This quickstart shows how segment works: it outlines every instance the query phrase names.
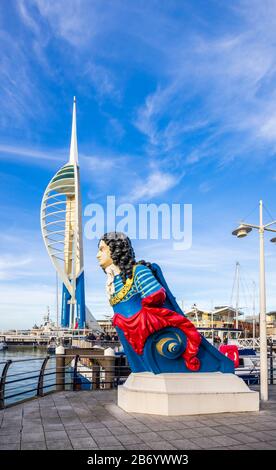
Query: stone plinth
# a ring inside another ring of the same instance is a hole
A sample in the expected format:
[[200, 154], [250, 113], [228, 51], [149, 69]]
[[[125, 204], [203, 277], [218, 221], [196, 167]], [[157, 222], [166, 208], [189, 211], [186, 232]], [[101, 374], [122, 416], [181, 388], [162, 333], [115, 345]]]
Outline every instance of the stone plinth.
[[250, 390], [243, 380], [233, 374], [224, 374], [220, 372], [204, 373], [171, 373], [155, 374], [148, 372], [132, 373], [128, 378], [124, 385], [118, 387], [118, 406], [127, 412], [149, 414], [172, 416], [235, 412], [259, 411], [259, 393]]

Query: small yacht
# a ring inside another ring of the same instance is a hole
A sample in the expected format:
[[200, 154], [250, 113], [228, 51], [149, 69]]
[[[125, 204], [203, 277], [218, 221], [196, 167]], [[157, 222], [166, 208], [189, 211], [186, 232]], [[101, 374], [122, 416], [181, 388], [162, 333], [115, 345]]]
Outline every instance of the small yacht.
[[254, 348], [247, 348], [243, 346], [242, 335], [243, 337], [243, 330], [234, 328], [197, 328], [203, 336], [216, 347], [224, 354], [223, 349], [220, 347], [223, 345], [236, 346], [238, 355], [238, 367], [235, 367], [235, 374], [244, 380], [248, 384], [256, 384], [259, 382], [260, 364], [259, 354]]

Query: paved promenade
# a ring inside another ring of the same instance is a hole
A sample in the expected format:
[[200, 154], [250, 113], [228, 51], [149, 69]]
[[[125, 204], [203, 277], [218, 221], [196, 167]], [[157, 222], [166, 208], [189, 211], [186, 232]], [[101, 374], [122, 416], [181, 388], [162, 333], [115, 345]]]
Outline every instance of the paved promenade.
[[240, 413], [222, 414], [187, 417], [166, 417], [131, 414], [126, 413], [116, 406], [116, 391], [102, 391], [60, 392], [0, 411], [0, 450], [38, 449], [42, 450], [51, 449], [112, 449], [148, 450], [231, 449], [276, 449], [276, 386], [270, 386], [270, 400], [259, 413]]

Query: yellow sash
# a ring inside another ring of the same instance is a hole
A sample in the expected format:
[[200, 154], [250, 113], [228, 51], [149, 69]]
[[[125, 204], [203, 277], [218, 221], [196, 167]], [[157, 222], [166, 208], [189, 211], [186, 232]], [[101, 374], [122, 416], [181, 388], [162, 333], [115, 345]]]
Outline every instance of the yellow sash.
[[131, 278], [127, 278], [125, 283], [118, 293], [112, 296], [109, 301], [111, 306], [115, 305], [121, 301], [127, 294], [130, 290], [133, 284], [136, 265], [133, 267], [132, 276]]

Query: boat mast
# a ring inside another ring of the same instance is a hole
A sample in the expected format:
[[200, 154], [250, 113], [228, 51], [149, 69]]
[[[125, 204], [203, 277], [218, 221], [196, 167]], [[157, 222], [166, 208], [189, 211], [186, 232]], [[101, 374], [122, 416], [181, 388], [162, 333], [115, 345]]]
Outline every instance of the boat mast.
[[58, 285], [58, 274], [56, 271], [56, 326], [58, 330], [59, 327], [59, 302]]
[[239, 308], [239, 291], [240, 273], [240, 263], [238, 262], [236, 262], [236, 271], [235, 276], [237, 285], [236, 296], [236, 319], [235, 326], [237, 330], [239, 326], [238, 322]]
[[253, 287], [253, 347], [255, 350], [255, 346], [256, 328], [256, 316], [255, 305], [256, 289], [256, 285], [255, 281], [252, 281]]

